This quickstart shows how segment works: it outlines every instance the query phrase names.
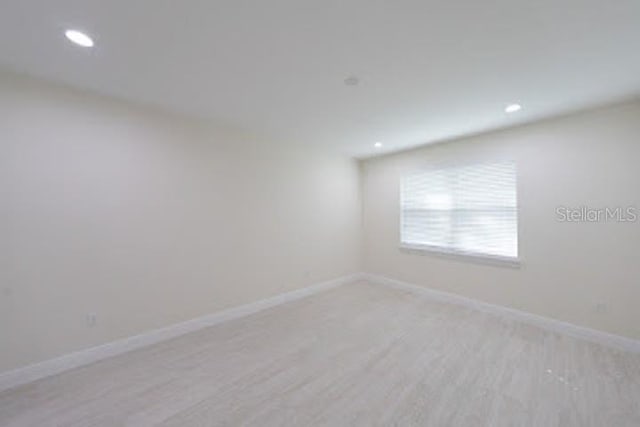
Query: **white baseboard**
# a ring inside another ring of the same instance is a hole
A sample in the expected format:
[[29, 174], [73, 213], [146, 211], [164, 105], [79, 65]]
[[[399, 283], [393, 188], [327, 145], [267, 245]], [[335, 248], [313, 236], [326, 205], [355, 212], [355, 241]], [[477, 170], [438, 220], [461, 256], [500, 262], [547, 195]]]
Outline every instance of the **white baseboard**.
[[502, 306], [492, 304], [374, 274], [356, 273], [293, 291], [184, 322], [80, 351], [0, 374], [0, 391], [2, 391], [66, 371], [170, 339], [227, 321], [239, 318], [282, 304], [293, 301], [358, 280], [364, 280], [416, 293], [436, 300], [465, 306], [543, 328], [555, 332], [625, 351], [640, 353], [640, 341], [584, 327]]
[[554, 319], [541, 316], [507, 307], [496, 305], [433, 289], [374, 274], [363, 273], [361, 277], [365, 280], [413, 292], [440, 301], [461, 305], [539, 327], [551, 331], [592, 342], [627, 352], [640, 353], [640, 341], [580, 326]]
[[4, 373], [0, 373], [0, 391], [15, 387], [69, 370], [157, 343], [227, 321], [249, 315], [282, 304], [300, 299], [363, 278], [362, 274], [357, 273], [289, 292], [248, 304], [228, 309], [212, 314], [141, 334], [72, 353]]

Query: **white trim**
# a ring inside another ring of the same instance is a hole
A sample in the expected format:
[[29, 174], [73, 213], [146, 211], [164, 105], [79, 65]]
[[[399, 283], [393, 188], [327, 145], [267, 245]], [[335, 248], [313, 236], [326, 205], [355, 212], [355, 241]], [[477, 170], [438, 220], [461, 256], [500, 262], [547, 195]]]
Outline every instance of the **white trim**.
[[520, 268], [521, 260], [517, 257], [511, 257], [464, 251], [451, 248], [420, 244], [414, 244], [401, 242], [399, 247], [401, 251], [423, 255], [432, 255], [447, 258], [473, 262], [484, 264], [509, 267], [516, 268]]
[[282, 304], [296, 300], [364, 278], [360, 272], [281, 294], [272, 297], [236, 307], [166, 327], [79, 351], [7, 372], [0, 373], [0, 391], [2, 391], [69, 370], [167, 340], [227, 321], [246, 316]]
[[465, 306], [543, 328], [552, 331], [625, 351], [640, 353], [640, 341], [584, 327], [502, 306], [492, 304], [374, 274], [356, 273], [237, 307], [232, 308], [177, 324], [83, 350], [0, 374], [0, 392], [12, 388], [79, 367], [170, 339], [227, 321], [239, 318], [282, 304], [293, 301], [358, 280], [364, 280], [416, 293], [436, 300]]
[[640, 341], [617, 335], [576, 325], [566, 322], [533, 314], [515, 309], [492, 304], [437, 290], [378, 275], [365, 273], [363, 276], [364, 280], [416, 293], [435, 300], [461, 305], [539, 327], [551, 331], [621, 350], [640, 354]]

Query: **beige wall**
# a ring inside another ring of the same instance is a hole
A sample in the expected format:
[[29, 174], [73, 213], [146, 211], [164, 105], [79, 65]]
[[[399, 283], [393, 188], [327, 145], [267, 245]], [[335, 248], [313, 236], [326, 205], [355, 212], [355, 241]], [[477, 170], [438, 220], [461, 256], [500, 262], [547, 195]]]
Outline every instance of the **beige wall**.
[[[361, 163], [364, 212], [364, 267], [365, 271], [464, 296], [635, 338], [640, 338], [640, 223], [561, 223], [556, 220], [556, 206], [593, 207], [640, 205], [640, 103], [631, 103], [575, 115], [368, 160]], [[492, 161], [516, 160], [518, 168], [518, 184], [521, 269], [497, 267], [430, 255], [410, 254], [399, 250], [399, 179], [406, 171], [433, 165]]]
[[[640, 103], [628, 104], [363, 161], [359, 170], [355, 162], [308, 146], [275, 143], [163, 113], [7, 74], [0, 74], [0, 372], [260, 299], [360, 270], [361, 258], [366, 271], [627, 336], [640, 338], [640, 261], [640, 224], [557, 223], [554, 209], [559, 205], [600, 207], [636, 204], [639, 208]], [[426, 165], [514, 159], [518, 163], [519, 183], [521, 269], [499, 267], [425, 255], [408, 254], [399, 250], [398, 193], [400, 176], [406, 171]], [[87, 326], [86, 315], [96, 313], [96, 327]]]
[[[197, 122], [5, 74], [0, 74], [0, 372], [252, 301], [357, 271], [359, 267], [360, 213], [358, 166], [354, 161], [312, 149], [266, 141], [214, 129]], [[97, 326], [88, 328], [86, 314], [97, 313]]]

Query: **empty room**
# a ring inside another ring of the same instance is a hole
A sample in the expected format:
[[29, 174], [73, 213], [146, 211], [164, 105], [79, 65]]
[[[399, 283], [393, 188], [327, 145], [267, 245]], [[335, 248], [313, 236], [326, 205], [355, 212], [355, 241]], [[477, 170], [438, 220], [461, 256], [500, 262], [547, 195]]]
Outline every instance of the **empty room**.
[[0, 5], [0, 427], [120, 427], [219, 426], [640, 427], [640, 0], [491, 0], [483, 2], [468, 0], [137, 0], [1, 0]]

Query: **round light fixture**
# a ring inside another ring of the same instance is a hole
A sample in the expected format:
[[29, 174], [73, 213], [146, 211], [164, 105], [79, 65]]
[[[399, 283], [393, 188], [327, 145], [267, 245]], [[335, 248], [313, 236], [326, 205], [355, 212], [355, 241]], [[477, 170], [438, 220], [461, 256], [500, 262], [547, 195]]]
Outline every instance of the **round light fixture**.
[[82, 32], [75, 30], [67, 30], [64, 35], [72, 42], [80, 46], [89, 48], [94, 46], [94, 41], [89, 36]]
[[376, 142], [374, 145], [375, 148], [381, 148], [383, 144], [380, 142]]
[[508, 113], [513, 113], [521, 110], [522, 108], [523, 107], [519, 104], [515, 103], [509, 105], [505, 108], [505, 112]]

